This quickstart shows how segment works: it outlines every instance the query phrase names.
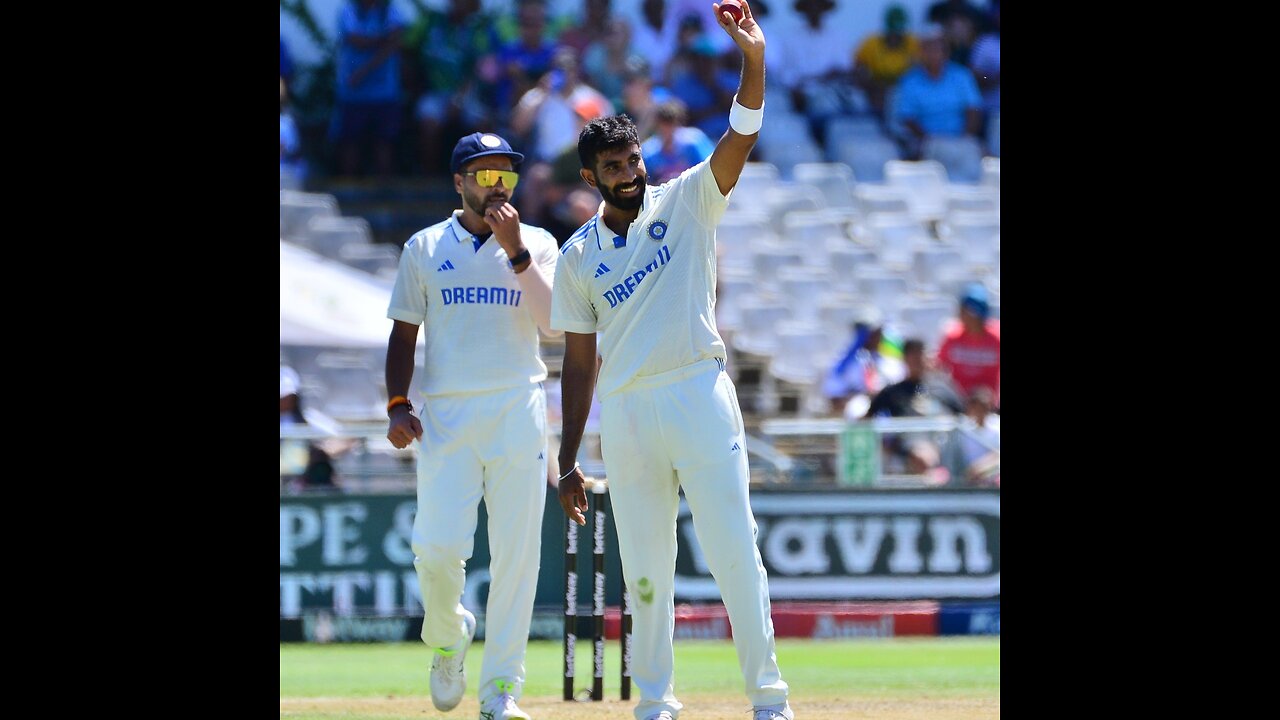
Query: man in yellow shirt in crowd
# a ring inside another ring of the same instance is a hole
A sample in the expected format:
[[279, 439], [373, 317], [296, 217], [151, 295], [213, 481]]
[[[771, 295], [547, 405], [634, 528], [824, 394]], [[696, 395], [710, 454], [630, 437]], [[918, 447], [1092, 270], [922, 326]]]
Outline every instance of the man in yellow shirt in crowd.
[[857, 49], [854, 58], [854, 82], [865, 91], [876, 114], [883, 119], [885, 97], [888, 90], [896, 85], [901, 76], [919, 59], [919, 47], [917, 39], [911, 34], [906, 32], [908, 21], [907, 12], [901, 5], [893, 4], [886, 9], [884, 20], [886, 29], [883, 33], [870, 35]]

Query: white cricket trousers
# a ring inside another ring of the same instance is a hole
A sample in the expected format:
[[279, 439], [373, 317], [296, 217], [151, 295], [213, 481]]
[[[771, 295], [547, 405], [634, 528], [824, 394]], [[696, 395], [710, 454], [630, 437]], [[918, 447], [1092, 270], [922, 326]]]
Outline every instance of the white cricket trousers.
[[719, 359], [709, 359], [666, 373], [641, 379], [601, 401], [601, 440], [624, 573], [633, 608], [632, 677], [641, 694], [634, 716], [641, 720], [665, 709], [677, 717], [682, 705], [674, 696], [674, 577], [677, 548], [676, 525], [680, 486], [684, 489], [699, 542], [726, 606], [746, 692], [753, 706], [781, 706], [789, 692], [777, 666], [766, 571], [755, 542], [757, 528], [748, 499], [749, 474], [744, 431], [735, 389]]
[[448, 648], [466, 637], [460, 598], [464, 590], [466, 561], [472, 556], [479, 503], [483, 496], [488, 515], [490, 587], [485, 615], [485, 640], [478, 698], [482, 703], [501, 692], [494, 681], [514, 684], [510, 694], [519, 699], [525, 676], [524, 662], [540, 563], [541, 528], [547, 491], [546, 398], [542, 384], [478, 394], [428, 396], [420, 412], [423, 429], [418, 458], [417, 512], [411, 539], [425, 613], [421, 638], [431, 648]]

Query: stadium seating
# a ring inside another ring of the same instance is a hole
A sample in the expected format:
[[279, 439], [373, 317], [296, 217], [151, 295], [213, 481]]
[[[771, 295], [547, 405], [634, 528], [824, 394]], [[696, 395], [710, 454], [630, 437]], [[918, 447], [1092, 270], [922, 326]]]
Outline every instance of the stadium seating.
[[318, 217], [336, 217], [338, 213], [337, 202], [333, 195], [280, 190], [280, 238], [293, 240], [304, 234], [311, 220]]
[[815, 321], [819, 304], [828, 292], [832, 281], [832, 275], [826, 270], [794, 265], [780, 268], [777, 272], [776, 281], [779, 292], [793, 310], [793, 321]]
[[927, 352], [934, 353], [940, 344], [944, 323], [956, 314], [956, 301], [940, 297], [933, 300], [916, 300], [900, 308], [900, 329], [904, 337], [917, 337], [925, 343]]
[[947, 171], [943, 164], [935, 160], [909, 161], [891, 160], [885, 163], [884, 173], [886, 183], [892, 187], [896, 187], [907, 193], [908, 203], [911, 213], [919, 219], [931, 221], [939, 219], [944, 215], [946, 207], [946, 193], [949, 183]]
[[946, 189], [946, 212], [949, 214], [956, 211], [980, 211], [999, 212], [999, 190], [985, 186], [980, 186], [957, 185], [953, 184]]
[[828, 138], [828, 161], [844, 163], [851, 168], [854, 176], [859, 183], [869, 182], [882, 183], [885, 179], [885, 164], [900, 157], [898, 145], [892, 140], [884, 137], [868, 136], [835, 136]]
[[952, 137], [941, 136], [928, 138], [923, 144], [922, 155], [926, 160], [934, 160], [942, 164], [951, 182], [974, 184], [979, 181], [981, 172], [982, 148], [977, 139], [970, 136]]
[[794, 181], [799, 184], [806, 184], [816, 188], [824, 194], [828, 208], [854, 208], [853, 186], [855, 181], [852, 169], [843, 163], [812, 162], [796, 164], [793, 169]]
[[337, 260], [342, 260], [341, 250], [345, 245], [352, 244], [371, 245], [372, 235], [368, 221], [363, 218], [338, 216], [334, 217], [314, 217], [309, 223], [305, 232], [300, 239], [302, 245], [323, 256]]
[[902, 188], [864, 182], [859, 182], [856, 186], [854, 192], [857, 206], [864, 215], [877, 212], [887, 213], [898, 212], [910, 212], [910, 191]]
[[344, 243], [339, 249], [339, 260], [355, 268], [363, 270], [372, 274], [394, 279], [398, 268], [400, 249], [392, 245], [381, 243], [371, 244], [357, 241]]
[[1000, 184], [1000, 159], [997, 157], [984, 157], [982, 163], [982, 168], [980, 182], [981, 185], [995, 188], [998, 192]]
[[775, 233], [781, 236], [785, 243], [791, 240], [785, 236], [785, 216], [790, 212], [798, 210], [815, 211], [823, 209], [826, 203], [823, 193], [815, 188], [808, 185], [789, 184], [785, 183], [774, 187], [764, 194], [763, 202], [770, 217], [770, 224]]
[[987, 144], [990, 154], [996, 157], [1000, 157], [1000, 113], [998, 109], [991, 112], [991, 115], [988, 121], [987, 136]]
[[879, 268], [865, 268], [855, 271], [853, 282], [856, 293], [866, 303], [878, 309], [888, 317], [897, 317], [898, 310], [909, 290], [907, 282], [902, 275]]
[[938, 227], [939, 237], [960, 251], [972, 271], [987, 272], [996, 263], [996, 249], [1000, 229], [999, 214], [992, 212], [972, 212], [958, 211], [949, 215]]
[[729, 206], [731, 210], [748, 210], [755, 209], [762, 195], [780, 182], [780, 175], [777, 167], [767, 162], [746, 162], [731, 195]]
[[385, 348], [366, 350], [335, 349], [319, 353], [315, 360], [318, 379], [324, 389], [319, 408], [329, 415], [341, 421], [365, 421], [385, 417], [385, 393], [383, 389], [382, 366], [385, 359]]
[[837, 116], [828, 120], [825, 129], [825, 136], [829, 145], [835, 138], [878, 138], [887, 137], [883, 127], [878, 119], [872, 116]]
[[883, 267], [905, 273], [912, 264], [915, 250], [928, 244], [930, 240], [927, 228], [911, 214], [899, 213], [877, 212], [869, 214], [865, 225], [876, 248], [879, 261]]
[[956, 282], [969, 280], [973, 276], [969, 273], [968, 265], [962, 252], [954, 247], [942, 246], [928, 246], [917, 248], [914, 254], [912, 272], [915, 288], [923, 293], [936, 294], [942, 292], [942, 288]]

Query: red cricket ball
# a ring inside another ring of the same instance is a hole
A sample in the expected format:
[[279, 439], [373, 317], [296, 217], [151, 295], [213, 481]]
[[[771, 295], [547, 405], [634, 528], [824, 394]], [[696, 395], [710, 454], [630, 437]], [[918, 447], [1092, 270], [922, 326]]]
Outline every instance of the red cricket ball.
[[736, 23], [740, 23], [744, 16], [742, 6], [739, 0], [722, 0], [719, 4], [719, 13], [728, 12]]

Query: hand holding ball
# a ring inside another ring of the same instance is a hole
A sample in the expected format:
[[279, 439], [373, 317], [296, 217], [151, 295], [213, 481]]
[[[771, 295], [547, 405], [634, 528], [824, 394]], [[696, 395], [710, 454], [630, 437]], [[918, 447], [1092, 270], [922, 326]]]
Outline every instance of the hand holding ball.
[[742, 6], [739, 0], [723, 0], [719, 4], [718, 13], [729, 13], [735, 24], [740, 23], [744, 16]]

